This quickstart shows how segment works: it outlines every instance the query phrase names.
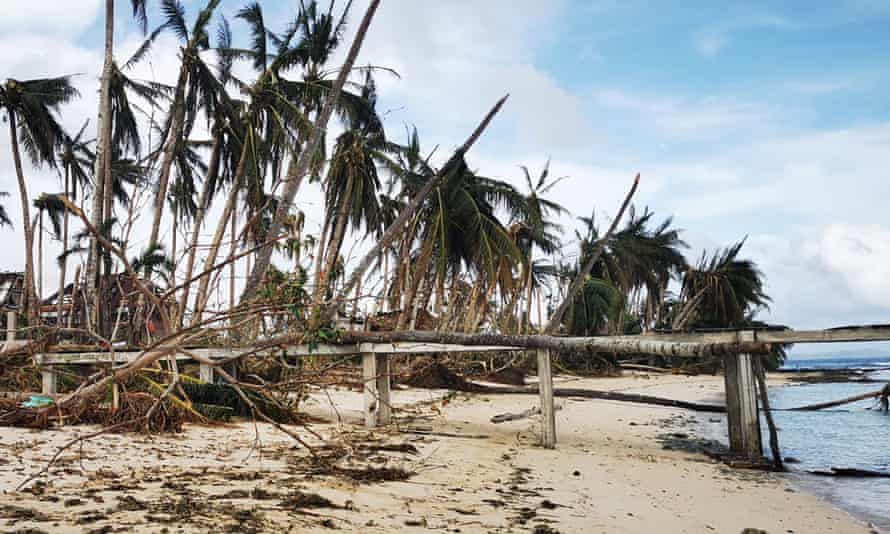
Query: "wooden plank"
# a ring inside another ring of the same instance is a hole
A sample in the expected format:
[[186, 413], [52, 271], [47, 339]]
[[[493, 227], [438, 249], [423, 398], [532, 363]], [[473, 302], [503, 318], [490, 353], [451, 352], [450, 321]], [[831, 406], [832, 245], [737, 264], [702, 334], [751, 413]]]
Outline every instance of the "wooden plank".
[[7, 311], [6, 318], [6, 341], [14, 341], [16, 336], [16, 313], [13, 311]]
[[390, 425], [392, 418], [391, 381], [390, 359], [387, 354], [375, 354], [377, 378], [376, 383], [377, 387], [378, 425]]
[[112, 385], [112, 410], [117, 411], [120, 407], [120, 386], [116, 381]]
[[538, 365], [538, 383], [541, 406], [542, 426], [542, 446], [550, 449], [555, 448], [556, 440], [555, 412], [552, 373], [550, 351], [547, 349], [537, 349]]
[[760, 459], [762, 455], [762, 445], [756, 394], [756, 384], [753, 366], [753, 356], [749, 354], [739, 354], [734, 356], [730, 355], [724, 358], [725, 375], [724, 374], [728, 426], [731, 452], [752, 459]]
[[640, 336], [620, 336], [609, 338], [615, 340], [641, 338], [682, 343], [757, 343], [780, 344], [848, 342], [890, 341], [890, 326], [882, 325], [856, 326], [816, 330], [752, 330], [676, 333], [653, 333]]
[[49, 365], [41, 366], [42, 388], [42, 393], [45, 395], [55, 395], [58, 391], [58, 379], [57, 375], [54, 371], [53, 366]]
[[377, 355], [370, 353], [364, 353], [362, 356], [363, 372], [364, 394], [364, 410], [365, 426], [372, 429], [378, 425], [378, 384], [377, 379], [378, 375], [377, 364]]
[[207, 364], [201, 363], [199, 366], [199, 379], [204, 382], [209, 383], [213, 383], [215, 374], [212, 366]]

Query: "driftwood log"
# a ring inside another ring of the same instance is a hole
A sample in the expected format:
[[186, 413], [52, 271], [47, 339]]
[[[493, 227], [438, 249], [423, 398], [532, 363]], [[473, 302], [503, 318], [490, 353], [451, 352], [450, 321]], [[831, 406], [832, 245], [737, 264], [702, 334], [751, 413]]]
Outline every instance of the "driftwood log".
[[[647, 395], [609, 391], [603, 391], [575, 388], [554, 388], [554, 397], [569, 397], [627, 402], [678, 408], [704, 412], [719, 413], [726, 413], [726, 407], [719, 405], [698, 403]], [[512, 387], [503, 387], [483, 386], [479, 385], [480, 389], [475, 392], [487, 394], [523, 394], [538, 395], [538, 386]]]
[[855, 402], [872, 398], [881, 399], [882, 408], [887, 405], [887, 400], [890, 395], [890, 382], [885, 387], [880, 390], [870, 392], [852, 396], [843, 399], [812, 404], [804, 406], [789, 409], [788, 411], [815, 411], [839, 406]]

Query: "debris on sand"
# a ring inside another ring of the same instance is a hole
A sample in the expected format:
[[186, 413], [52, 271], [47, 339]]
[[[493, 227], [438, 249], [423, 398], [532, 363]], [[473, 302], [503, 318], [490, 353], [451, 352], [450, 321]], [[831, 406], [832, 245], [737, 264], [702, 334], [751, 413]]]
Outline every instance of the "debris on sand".
[[316, 493], [312, 493], [299, 491], [295, 491], [285, 497], [280, 501], [280, 505], [284, 508], [294, 510], [313, 508], [341, 508], [334, 504], [331, 500]]
[[525, 381], [526, 371], [520, 368], [511, 366], [496, 370], [482, 377], [483, 381], [516, 386], [525, 386]]
[[445, 389], [468, 392], [480, 392], [488, 389], [482, 386], [470, 383], [463, 377], [457, 374], [436, 359], [418, 359], [412, 366], [407, 377], [401, 382], [407, 385], [427, 389]]

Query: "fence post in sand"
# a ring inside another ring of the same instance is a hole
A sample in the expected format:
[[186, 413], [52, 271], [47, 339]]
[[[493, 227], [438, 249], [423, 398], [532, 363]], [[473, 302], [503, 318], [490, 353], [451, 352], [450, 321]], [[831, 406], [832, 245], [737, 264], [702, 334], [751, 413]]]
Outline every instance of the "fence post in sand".
[[199, 363], [199, 379], [203, 382], [210, 383], [214, 383], [214, 371], [212, 366], [208, 364], [204, 363]]
[[6, 318], [6, 341], [14, 341], [16, 336], [16, 313], [13, 311], [7, 311]]
[[550, 351], [547, 349], [537, 349], [538, 363], [538, 373], [539, 391], [541, 407], [542, 429], [542, 446], [550, 449], [555, 448], [556, 438], [554, 397]]
[[391, 378], [390, 365], [390, 354], [376, 354], [377, 378], [376, 382], [377, 386], [378, 412], [378, 424], [383, 425], [390, 425], [392, 417], [391, 392], [390, 383]]
[[112, 410], [116, 412], [120, 407], [120, 384], [115, 380], [112, 384]]
[[754, 371], [752, 354], [740, 354], [724, 356], [725, 382], [725, 390], [730, 447], [732, 453], [753, 460], [758, 460], [763, 457], [756, 391], [756, 378]]
[[365, 426], [369, 428], [389, 424], [391, 420], [390, 379], [389, 364], [389, 354], [376, 354], [372, 352], [364, 352], [362, 358], [364, 393], [364, 408]]
[[44, 395], [53, 395], [57, 393], [57, 376], [52, 365], [48, 365], [44, 364], [44, 355], [42, 354], [35, 355], [35, 360], [41, 371], [42, 384], [42, 388], [41, 390]]

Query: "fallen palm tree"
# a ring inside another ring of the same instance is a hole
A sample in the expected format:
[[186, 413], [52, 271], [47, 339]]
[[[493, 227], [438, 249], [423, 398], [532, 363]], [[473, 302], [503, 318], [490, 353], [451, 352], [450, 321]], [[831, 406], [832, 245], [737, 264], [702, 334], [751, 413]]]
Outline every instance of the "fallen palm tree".
[[788, 411], [816, 411], [835, 407], [869, 399], [879, 399], [882, 407], [882, 411], [888, 412], [888, 399], [890, 399], [890, 382], [881, 389], [852, 396], [837, 400], [818, 403], [807, 405], [789, 409]]

